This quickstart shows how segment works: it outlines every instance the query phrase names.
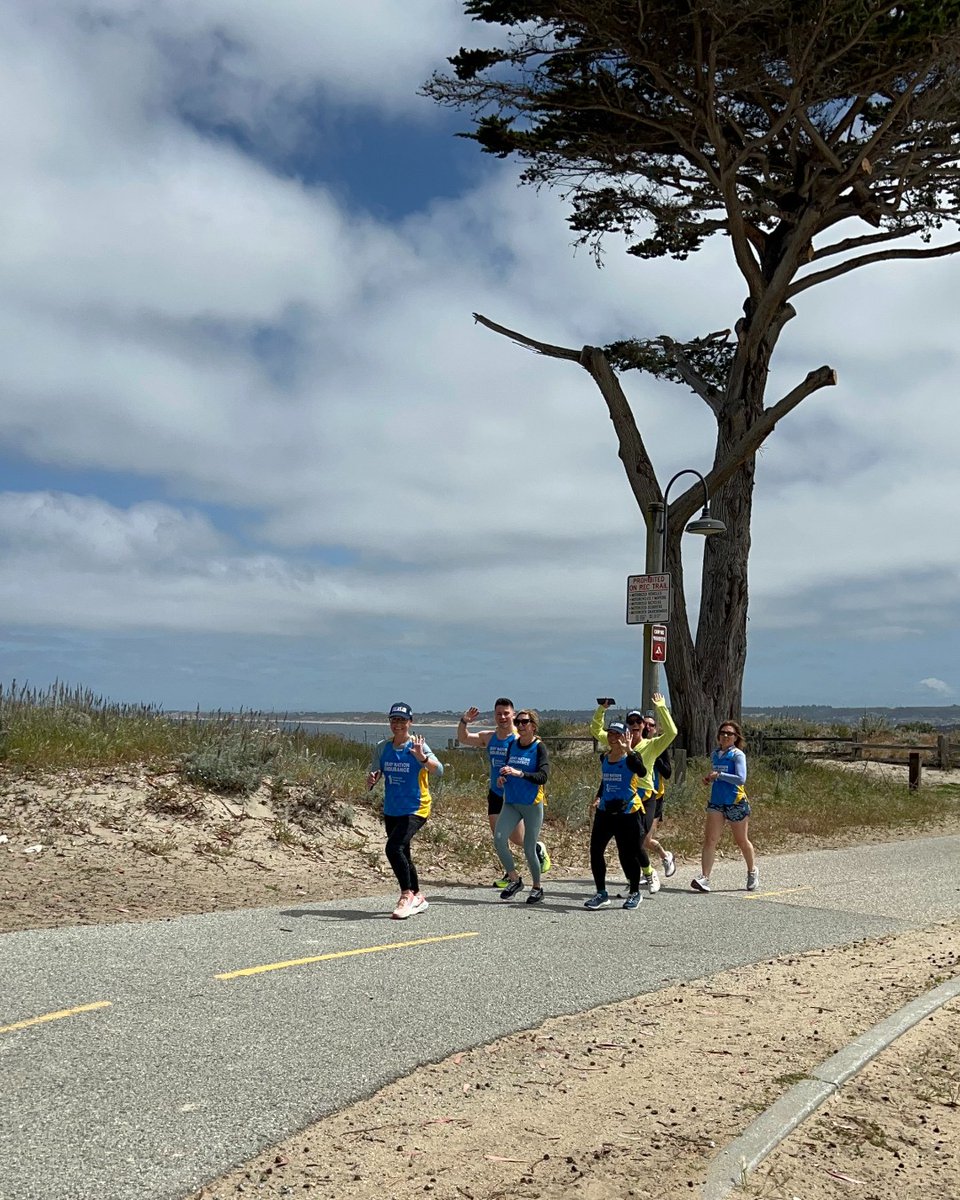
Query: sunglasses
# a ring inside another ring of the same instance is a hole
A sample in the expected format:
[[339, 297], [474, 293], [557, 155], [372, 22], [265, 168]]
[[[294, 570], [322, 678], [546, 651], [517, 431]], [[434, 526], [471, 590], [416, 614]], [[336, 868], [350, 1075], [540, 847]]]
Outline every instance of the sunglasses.
[[643, 722], [639, 720], [628, 720], [627, 725], [631, 727], [637, 727], [642, 726]]
[[736, 731], [727, 729], [729, 730], [720, 729], [719, 732], [719, 736], [727, 736], [736, 737]]
[[515, 725], [525, 725], [532, 724], [532, 719], [528, 717], [519, 717], [515, 719]]

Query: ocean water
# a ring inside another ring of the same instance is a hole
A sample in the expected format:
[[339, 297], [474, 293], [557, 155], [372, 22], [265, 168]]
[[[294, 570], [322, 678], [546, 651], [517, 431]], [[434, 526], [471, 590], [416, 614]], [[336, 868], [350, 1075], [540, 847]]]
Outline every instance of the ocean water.
[[[347, 739], [371, 745], [390, 735], [389, 723], [366, 724], [341, 721], [326, 721], [304, 720], [283, 722], [283, 728], [290, 730], [300, 728], [306, 733], [331, 734]], [[422, 734], [431, 748], [435, 750], [447, 748], [448, 740], [456, 738], [457, 725], [418, 725], [415, 721], [411, 732]]]

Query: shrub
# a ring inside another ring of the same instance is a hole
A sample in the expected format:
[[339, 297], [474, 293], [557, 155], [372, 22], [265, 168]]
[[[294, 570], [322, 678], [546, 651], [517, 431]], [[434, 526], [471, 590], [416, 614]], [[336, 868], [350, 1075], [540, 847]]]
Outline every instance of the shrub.
[[202, 747], [184, 756], [180, 769], [185, 779], [213, 791], [238, 794], [249, 794], [257, 790], [263, 779], [266, 763], [272, 755], [268, 753], [265, 760], [264, 748], [244, 738], [231, 738], [214, 745]]

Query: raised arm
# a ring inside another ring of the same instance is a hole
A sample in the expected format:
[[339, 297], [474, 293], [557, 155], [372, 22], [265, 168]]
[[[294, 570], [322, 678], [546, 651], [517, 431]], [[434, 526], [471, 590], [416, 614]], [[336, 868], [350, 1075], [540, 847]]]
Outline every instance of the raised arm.
[[[657, 693], [652, 696], [652, 700], [657, 717], [658, 724], [662, 731], [658, 736], [643, 743], [645, 752], [643, 757], [648, 761], [654, 761], [672, 742], [676, 738], [678, 730], [672, 717], [667, 708], [662, 694]], [[651, 759], [646, 752], [647, 747], [655, 751]]]
[[479, 709], [475, 706], [471, 706], [464, 713], [460, 719], [457, 729], [457, 740], [459, 744], [477, 747], [486, 747], [493, 731], [479, 731], [472, 734], [467, 728], [470, 722], [476, 719], [479, 714]]
[[604, 727], [605, 714], [610, 705], [605, 702], [598, 705], [590, 724], [590, 734], [598, 743], [603, 748], [608, 748], [608, 738], [607, 733]]

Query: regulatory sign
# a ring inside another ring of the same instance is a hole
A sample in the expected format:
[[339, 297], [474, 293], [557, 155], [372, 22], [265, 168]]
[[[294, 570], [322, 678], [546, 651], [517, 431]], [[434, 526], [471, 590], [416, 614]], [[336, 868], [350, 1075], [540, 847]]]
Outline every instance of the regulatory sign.
[[627, 587], [626, 623], [633, 624], [665, 623], [669, 620], [670, 610], [670, 574], [634, 575], [628, 576]]
[[657, 663], [666, 663], [667, 641], [667, 629], [666, 625], [658, 624], [653, 624], [651, 628], [651, 646], [650, 657], [652, 662]]

